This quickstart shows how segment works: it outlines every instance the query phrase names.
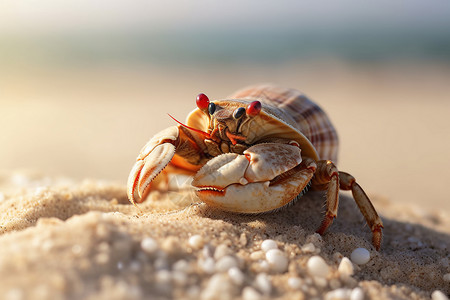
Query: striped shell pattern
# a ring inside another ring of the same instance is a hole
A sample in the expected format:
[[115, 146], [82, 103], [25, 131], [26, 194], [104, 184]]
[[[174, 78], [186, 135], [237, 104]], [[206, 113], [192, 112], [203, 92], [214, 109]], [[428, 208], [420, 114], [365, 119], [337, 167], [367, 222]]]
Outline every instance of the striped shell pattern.
[[231, 95], [229, 99], [257, 99], [264, 104], [278, 108], [283, 115], [278, 117], [301, 132], [314, 146], [320, 159], [333, 161], [335, 163], [337, 162], [338, 148], [338, 139], [337, 132], [326, 114], [320, 107], [297, 90], [270, 85], [258, 85], [245, 88]]

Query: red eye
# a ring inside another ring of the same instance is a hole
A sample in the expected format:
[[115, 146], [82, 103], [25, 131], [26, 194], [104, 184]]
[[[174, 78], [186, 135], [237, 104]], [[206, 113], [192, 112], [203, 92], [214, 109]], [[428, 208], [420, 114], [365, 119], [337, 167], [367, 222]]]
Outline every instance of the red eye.
[[196, 101], [197, 107], [201, 110], [205, 110], [207, 109], [210, 102], [208, 97], [204, 94], [202, 93], [197, 96]]
[[253, 101], [248, 105], [246, 109], [246, 113], [247, 115], [252, 117], [257, 115], [261, 111], [261, 107], [262, 107], [260, 102], [258, 101]]

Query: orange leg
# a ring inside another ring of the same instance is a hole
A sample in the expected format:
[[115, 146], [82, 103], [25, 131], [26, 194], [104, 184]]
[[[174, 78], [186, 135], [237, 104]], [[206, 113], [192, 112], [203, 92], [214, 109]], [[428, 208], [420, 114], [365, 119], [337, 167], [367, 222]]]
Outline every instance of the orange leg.
[[355, 201], [364, 217], [372, 232], [372, 242], [376, 249], [379, 250], [381, 245], [383, 227], [382, 222], [377, 213], [370, 200], [363, 190], [356, 182], [355, 178], [349, 174], [344, 172], [339, 172], [336, 166], [330, 161], [318, 161], [315, 175], [312, 181], [312, 184], [315, 189], [323, 190], [327, 189], [326, 212], [320, 227], [318, 228], [317, 232], [322, 235], [328, 228], [336, 217], [339, 203], [339, 188], [343, 190], [351, 190]]

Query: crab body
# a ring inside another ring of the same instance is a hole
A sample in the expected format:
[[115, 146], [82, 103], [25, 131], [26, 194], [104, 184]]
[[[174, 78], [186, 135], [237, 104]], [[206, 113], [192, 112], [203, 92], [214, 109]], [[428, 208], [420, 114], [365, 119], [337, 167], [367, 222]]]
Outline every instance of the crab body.
[[315, 189], [327, 190], [327, 211], [318, 232], [323, 234], [330, 225], [337, 214], [339, 188], [352, 191], [354, 197], [373, 233], [373, 244], [378, 250], [381, 243], [381, 233], [382, 223], [369, 199], [351, 175], [338, 171], [335, 165], [338, 149], [338, 140], [336, 131], [324, 111], [316, 104], [296, 90], [269, 85], [259, 85], [240, 90], [224, 100], [210, 101], [203, 93], [197, 97], [197, 108], [188, 115], [186, 123], [171, 127], [154, 136], [143, 148], [130, 174], [128, 181], [128, 197], [133, 204], [142, 202], [151, 189], [161, 188], [166, 180], [153, 180], [160, 174], [173, 174], [182, 173], [192, 176], [192, 183], [198, 197], [207, 204], [227, 211], [245, 213], [260, 213], [274, 210], [289, 204], [310, 185]]

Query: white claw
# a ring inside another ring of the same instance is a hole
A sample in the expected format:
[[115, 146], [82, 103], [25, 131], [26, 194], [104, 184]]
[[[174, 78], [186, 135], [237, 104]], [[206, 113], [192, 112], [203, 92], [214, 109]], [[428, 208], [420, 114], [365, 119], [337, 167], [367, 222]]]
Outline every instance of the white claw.
[[127, 192], [130, 202], [134, 204], [142, 202], [145, 195], [145, 191], [151, 182], [168, 164], [174, 155], [176, 148], [174, 144], [178, 137], [178, 129], [176, 126], [172, 126], [155, 135], [142, 149], [135, 164], [132, 169], [129, 176], [127, 186]]
[[175, 151], [175, 146], [169, 143], [165, 143], [157, 146], [151, 151], [145, 159], [144, 158], [145, 163], [140, 172], [140, 175], [138, 183], [138, 194], [141, 199], [144, 194], [145, 189], [150, 183], [167, 165], [170, 161], [174, 155]]
[[135, 204], [138, 197], [137, 190], [135, 189], [140, 172], [144, 164], [144, 160], [138, 160], [134, 165], [129, 175], [127, 185], [127, 191], [128, 199], [134, 204]]
[[229, 153], [218, 156], [207, 162], [197, 173], [192, 181], [192, 185], [198, 188], [197, 195], [209, 205], [218, 207], [224, 210], [237, 212], [256, 213], [275, 209], [288, 203], [300, 193], [312, 177], [313, 171], [306, 169], [289, 173], [286, 178], [280, 179], [271, 184], [272, 180], [299, 165], [302, 161], [300, 148], [292, 145], [275, 143], [266, 143], [253, 146], [244, 151], [244, 155]]
[[292, 145], [276, 143], [265, 143], [253, 146], [244, 151], [244, 155], [250, 160], [250, 165], [245, 173], [245, 177], [249, 182], [253, 182], [271, 180], [277, 176], [291, 169], [300, 164], [302, 160], [300, 148]]
[[197, 187], [208, 186], [221, 189], [227, 187], [231, 183], [239, 182], [244, 178], [244, 174], [249, 164], [249, 162], [245, 156], [234, 153], [228, 153], [216, 157], [208, 161], [197, 173], [191, 184]]

